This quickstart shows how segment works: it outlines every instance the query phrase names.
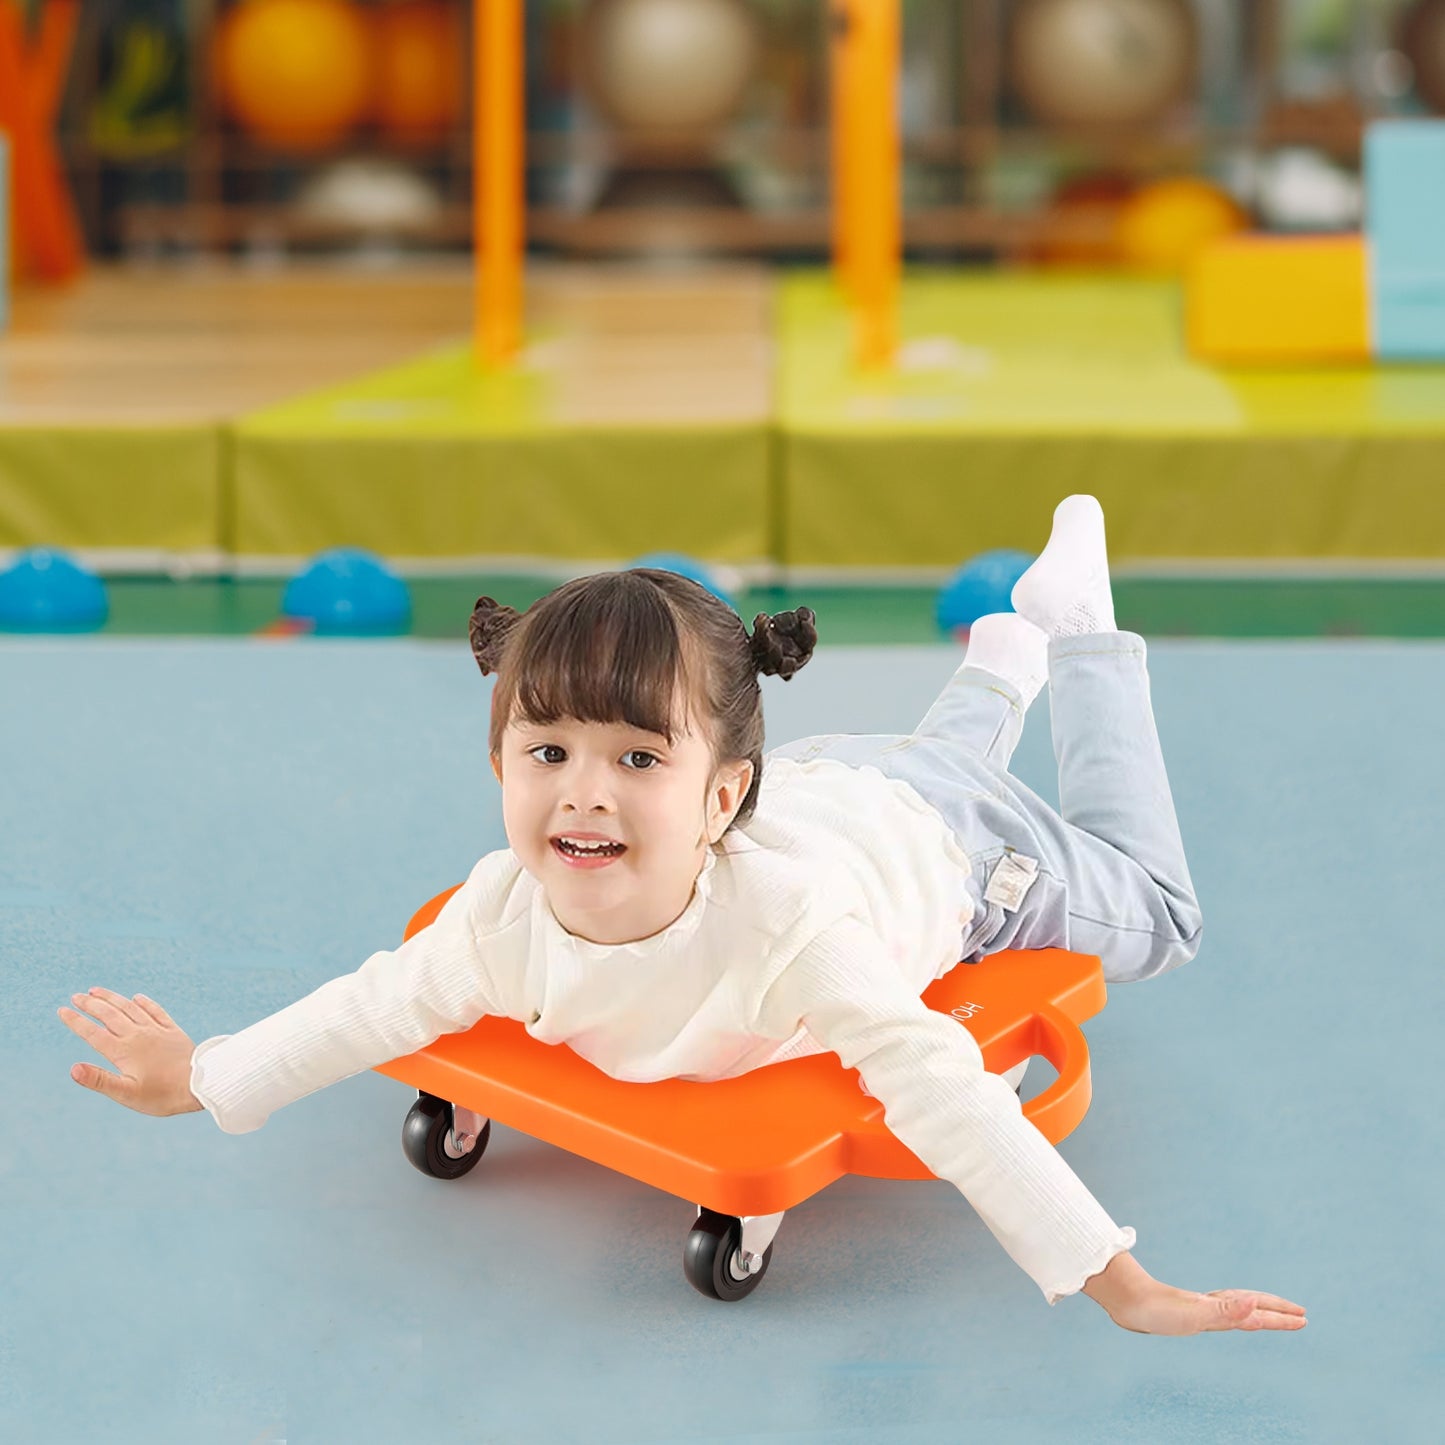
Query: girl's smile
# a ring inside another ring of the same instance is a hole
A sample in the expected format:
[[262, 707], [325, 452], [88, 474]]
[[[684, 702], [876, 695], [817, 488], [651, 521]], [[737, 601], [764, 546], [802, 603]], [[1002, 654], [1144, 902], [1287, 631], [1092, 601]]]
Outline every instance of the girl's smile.
[[[580, 870], [599, 869], [619, 860], [626, 850], [624, 845], [614, 844], [609, 848], [601, 848], [594, 852], [589, 852], [579, 849], [570, 849], [559, 837], [551, 840], [552, 850], [568, 867]], [[569, 837], [587, 837], [593, 835], [565, 835]]]

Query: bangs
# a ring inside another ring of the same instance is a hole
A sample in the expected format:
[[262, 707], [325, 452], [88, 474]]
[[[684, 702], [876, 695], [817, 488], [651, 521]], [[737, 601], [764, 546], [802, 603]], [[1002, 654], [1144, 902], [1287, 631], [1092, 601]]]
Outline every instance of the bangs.
[[690, 695], [690, 673], [672, 611], [656, 588], [624, 573], [609, 577], [609, 585], [598, 587], [596, 577], [587, 579], [592, 585], [558, 601], [529, 628], [518, 657], [508, 660], [517, 681], [512, 720], [547, 726], [564, 718], [599, 724], [624, 724], [663, 736], [671, 746], [685, 719], [672, 716], [681, 686], [683, 698]]

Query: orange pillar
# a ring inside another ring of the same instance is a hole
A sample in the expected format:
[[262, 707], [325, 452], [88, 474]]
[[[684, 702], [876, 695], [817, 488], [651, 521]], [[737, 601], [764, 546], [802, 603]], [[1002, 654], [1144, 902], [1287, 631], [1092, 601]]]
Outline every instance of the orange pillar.
[[842, 83], [833, 123], [842, 128], [839, 136], [842, 281], [855, 313], [855, 356], [861, 366], [890, 366], [897, 348], [897, 306], [901, 267], [901, 193], [898, 76], [901, 59], [900, 0], [837, 0], [847, 19], [838, 71]]
[[853, 25], [852, 0], [829, 0], [830, 10], [829, 80], [830, 164], [830, 230], [833, 273], [836, 282], [851, 303], [854, 291], [850, 263], [849, 243], [853, 225], [850, 204], [848, 159], [851, 149], [847, 126], [856, 109], [848, 63], [855, 50], [850, 38]]
[[79, 11], [79, 0], [52, 0], [43, 8], [37, 32], [28, 34], [20, 6], [11, 0], [0, 0], [0, 127], [10, 135], [14, 214], [13, 227], [17, 258], [44, 281], [68, 281], [81, 271], [85, 261], [84, 236], [68, 190], [64, 168], [51, 131], [64, 88]]
[[485, 365], [501, 365], [513, 359], [520, 345], [523, 307], [523, 255], [525, 220], [524, 167], [524, 126], [525, 122], [523, 0], [474, 0], [473, 120], [475, 295], [475, 341], [477, 357]]

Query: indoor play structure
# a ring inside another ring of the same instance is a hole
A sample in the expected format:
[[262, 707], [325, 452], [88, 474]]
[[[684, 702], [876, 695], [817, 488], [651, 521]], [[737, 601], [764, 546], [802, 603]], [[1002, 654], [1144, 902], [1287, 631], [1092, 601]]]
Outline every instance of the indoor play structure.
[[[668, 1192], [698, 1206], [684, 1249], [685, 1276], [700, 1292], [726, 1302], [744, 1298], [762, 1281], [784, 1213], [846, 1174], [899, 1180], [935, 1177], [886, 1129], [882, 1108], [833, 1054], [820, 1054], [706, 1084], [671, 1079], [639, 1086], [610, 1078], [567, 1048], [536, 1041], [516, 1020], [488, 1017], [463, 1034], [444, 1035], [426, 1048], [376, 1070], [419, 1091], [402, 1127], [404, 1153], [417, 1169], [439, 1179], [458, 1179], [477, 1165], [487, 1146], [493, 1119]], [[1055, 1145], [1081, 1123], [1091, 1098], [1088, 1045], [1079, 1025], [1105, 1007], [1106, 987], [1099, 958], [1051, 949], [998, 953], [973, 966], [959, 966], [931, 985], [922, 997], [931, 1009], [953, 1017], [976, 1038], [988, 1071], [1001, 1074], [1035, 1055], [1046, 1058], [1059, 1077], [1023, 1106], [1024, 1115]], [[408, 939], [434, 919], [456, 888], [450, 888], [418, 909], [405, 930]]]
[[[29, 257], [0, 351], [0, 566], [32, 547], [62, 550], [94, 573], [292, 577], [337, 548], [364, 552], [397, 573], [577, 572], [667, 550], [759, 585], [816, 581], [948, 583], [965, 561], [1013, 551], [1040, 532], [1058, 495], [1085, 488], [1105, 501], [1118, 572], [1435, 568], [1445, 549], [1434, 456], [1445, 422], [1436, 360], [1388, 339], [1424, 318], [1433, 261], [1409, 248], [1439, 228], [1412, 179], [1436, 166], [1429, 41], [1438, 6], [1404, 3], [1335, 67], [1357, 89], [1313, 102], [1285, 93], [1284, 6], [1140, 0], [1020, 0], [1009, 6], [866, 0], [578, 0], [577, 5], [249, 0], [201, 7], [216, 23], [189, 43], [219, 75], [176, 162], [183, 198], [168, 209], [151, 195], [118, 206], [112, 243], [254, 248], [254, 267], [92, 267], [61, 286], [38, 279], [46, 236], [63, 269], [75, 211], [93, 224], [99, 158], [66, 131], [58, 97], [96, 72], [111, 144], [124, 99], [65, 5], [43, 0], [40, 27], [20, 28], [14, 0], [0, 0], [0, 65], [28, 79], [8, 87], [16, 235]], [[1364, 155], [1371, 215], [1360, 227], [1262, 236], [1248, 177], [1225, 184], [1224, 152], [1310, 145], [1338, 168]], [[354, 182], [309, 190], [347, 165], [417, 181], [390, 213], [463, 250], [449, 264], [281, 265], [308, 225], [340, 226]], [[1261, 324], [1256, 268], [1283, 263], [1324, 297], [1297, 325], [1331, 326], [1314, 361], [1245, 369], [1211, 354], [1185, 301], [1234, 295], [1231, 325]], [[115, 48], [119, 77], [168, 77], [155, 36]], [[687, 173], [717, 204], [641, 205], [643, 191]], [[759, 145], [777, 113], [777, 154], [812, 162], [734, 165], [723, 146]], [[1079, 39], [1127, 12], [1136, 64]], [[663, 88], [670, 67], [694, 76], [708, 48], [723, 56], [714, 90]], [[540, 126], [563, 88], [589, 121], [574, 133]], [[686, 242], [664, 267], [641, 264], [669, 226]], [[281, 83], [292, 64], [314, 80], [318, 55], [335, 74], [330, 89]], [[1213, 239], [1201, 292], [1180, 280], [1185, 260]], [[265, 190], [289, 176], [312, 203], [287, 209]], [[613, 269], [576, 260], [620, 254], [630, 234], [639, 264]], [[763, 261], [802, 245], [814, 264], [773, 271]], [[1362, 346], [1361, 320], [1373, 306], [1389, 334]], [[713, 265], [689, 246], [744, 250]], [[940, 625], [955, 635], [968, 619], [940, 607]], [[807, 201], [768, 209], [767, 189]]]

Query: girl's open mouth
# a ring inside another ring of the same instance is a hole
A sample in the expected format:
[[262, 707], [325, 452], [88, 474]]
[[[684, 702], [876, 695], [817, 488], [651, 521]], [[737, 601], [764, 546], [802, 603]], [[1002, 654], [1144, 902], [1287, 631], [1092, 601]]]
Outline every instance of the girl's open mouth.
[[554, 853], [570, 867], [584, 870], [602, 868], [615, 861], [626, 851], [624, 845], [616, 845], [584, 851], [571, 849], [556, 839], [551, 839], [550, 843]]

